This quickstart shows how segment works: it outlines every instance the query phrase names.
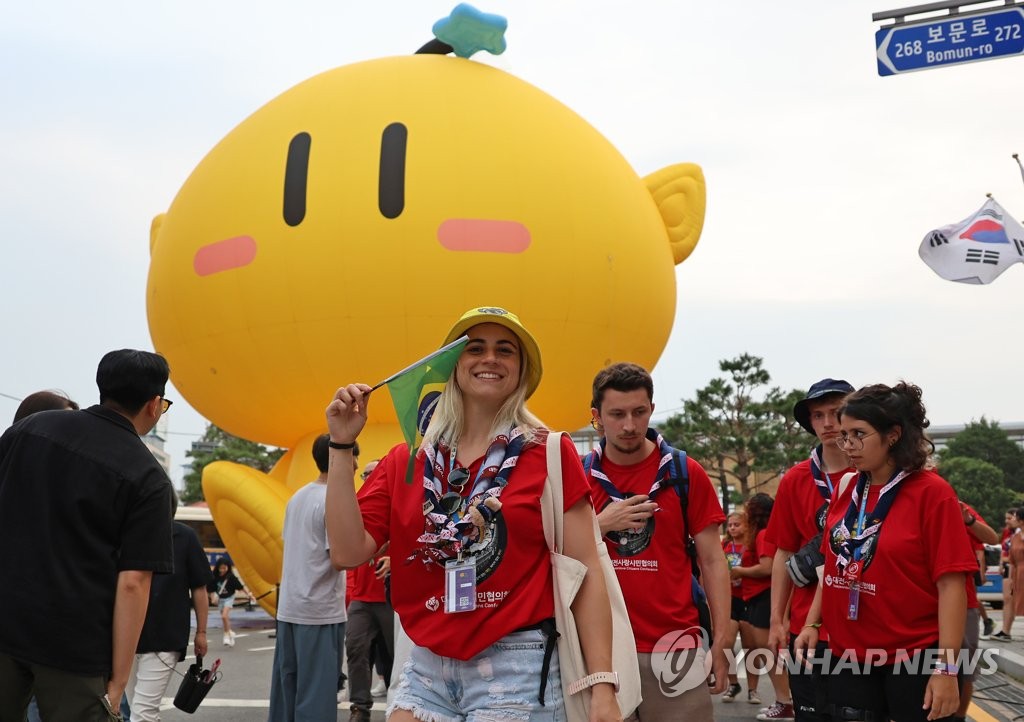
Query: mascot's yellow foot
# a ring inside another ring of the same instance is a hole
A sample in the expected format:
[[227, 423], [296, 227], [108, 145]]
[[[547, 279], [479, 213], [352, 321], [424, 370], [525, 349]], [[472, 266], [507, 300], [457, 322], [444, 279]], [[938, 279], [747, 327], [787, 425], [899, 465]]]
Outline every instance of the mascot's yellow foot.
[[247, 466], [225, 461], [218, 461], [207, 465], [203, 472], [202, 482], [204, 493], [219, 533], [230, 553], [234, 564], [249, 590], [268, 613], [275, 614], [277, 605], [277, 586], [280, 582], [283, 556], [282, 532], [286, 506], [292, 492], [286, 485], [269, 475]]

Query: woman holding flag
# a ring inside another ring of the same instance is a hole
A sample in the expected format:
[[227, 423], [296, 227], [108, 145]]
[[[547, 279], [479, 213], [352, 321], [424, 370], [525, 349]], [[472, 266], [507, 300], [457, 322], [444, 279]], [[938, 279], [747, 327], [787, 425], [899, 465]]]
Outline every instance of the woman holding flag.
[[902, 382], [891, 388], [881, 384], [864, 387], [848, 396], [839, 410], [841, 430], [836, 442], [859, 473], [844, 478], [829, 505], [822, 548], [825, 555], [824, 574], [805, 626], [794, 645], [799, 655], [816, 646], [818, 626], [827, 626], [833, 666], [827, 675], [827, 693], [832, 719], [909, 721], [952, 718], [959, 705], [958, 666], [966, 612], [965, 575], [976, 569], [956, 494], [946, 481], [925, 466], [934, 447], [923, 431], [928, 425], [919, 387]]
[[[387, 717], [393, 722], [429, 719], [462, 719], [492, 712], [510, 719], [565, 720], [556, 649], [550, 555], [545, 542], [539, 501], [546, 479], [546, 429], [524, 404], [540, 383], [542, 368], [538, 344], [514, 314], [492, 306], [470, 310], [453, 325], [444, 344], [467, 336], [456, 361], [415, 455], [405, 443], [390, 450], [356, 497], [350, 451], [366, 421], [369, 385], [353, 384], [339, 388], [326, 411], [332, 449], [327, 494], [327, 526], [332, 558], [346, 568], [364, 563], [389, 540], [392, 559], [392, 603], [414, 645]], [[597, 555], [588, 485], [574, 444], [566, 436], [560, 443], [564, 496], [565, 552], [590, 568], [573, 608], [592, 682], [591, 720], [621, 720], [611, 668], [611, 614]], [[432, 360], [435, 371], [444, 359]]]

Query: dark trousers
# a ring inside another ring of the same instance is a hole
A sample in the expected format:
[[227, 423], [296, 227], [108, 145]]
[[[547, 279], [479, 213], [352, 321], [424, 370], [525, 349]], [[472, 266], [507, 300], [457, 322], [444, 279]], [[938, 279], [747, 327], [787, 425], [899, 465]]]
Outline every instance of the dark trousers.
[[394, 611], [390, 604], [383, 602], [370, 602], [352, 601], [348, 608], [346, 647], [351, 707], [369, 711], [373, 704], [371, 693], [371, 673], [373, 666], [373, 660], [370, 655], [372, 643], [379, 635], [383, 638], [388, 656], [394, 657]]
[[[796, 722], [826, 722], [830, 719], [827, 710], [827, 700], [825, 692], [825, 684], [821, 674], [821, 668], [817, 666], [808, 669], [795, 664], [790, 667], [789, 680], [792, 696]], [[815, 651], [815, 658], [823, 658], [828, 652], [828, 642], [818, 642]], [[796, 636], [791, 634], [789, 649], [792, 659], [793, 651], [793, 641]]]
[[[929, 711], [922, 708], [927, 685], [931, 677], [931, 670], [918, 668], [915, 672], [908, 672], [899, 665], [873, 665], [868, 674], [858, 673], [843, 667], [837, 654], [833, 654], [826, 681], [829, 714], [835, 720], [865, 719], [869, 722], [927, 722]], [[953, 722], [953, 716], [936, 719], [932, 722]], [[962, 680], [958, 678], [957, 683], [962, 689]], [[855, 712], [868, 712], [859, 716]]]
[[34, 691], [42, 718], [48, 722], [106, 722], [113, 719], [104, 706], [102, 698], [106, 691], [107, 678], [101, 675], [93, 676], [80, 675], [20, 660], [0, 653], [0, 720], [24, 720], [29, 700]]

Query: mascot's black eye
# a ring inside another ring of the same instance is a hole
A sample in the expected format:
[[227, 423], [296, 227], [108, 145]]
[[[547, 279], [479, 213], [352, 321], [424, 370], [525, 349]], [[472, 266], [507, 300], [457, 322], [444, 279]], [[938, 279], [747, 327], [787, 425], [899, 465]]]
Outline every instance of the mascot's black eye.
[[290, 226], [298, 226], [304, 218], [306, 211], [306, 203], [309, 157], [311, 145], [311, 137], [307, 132], [302, 132], [293, 137], [289, 145], [285, 173], [283, 208], [283, 216], [286, 223]]
[[378, 205], [381, 213], [385, 218], [394, 219], [402, 214], [404, 207], [404, 202], [406, 154], [408, 131], [402, 123], [392, 123], [384, 129], [381, 140]]

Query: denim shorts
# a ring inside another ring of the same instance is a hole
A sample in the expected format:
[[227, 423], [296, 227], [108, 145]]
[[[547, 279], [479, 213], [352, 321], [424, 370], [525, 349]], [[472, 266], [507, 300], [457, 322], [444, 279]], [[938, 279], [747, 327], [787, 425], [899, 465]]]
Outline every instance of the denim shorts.
[[411, 711], [417, 719], [426, 722], [482, 722], [486, 720], [536, 720], [544, 722], [562, 722], [566, 721], [560, 677], [557, 648], [551, 658], [543, 706], [538, 699], [546, 638], [542, 631], [530, 629], [511, 633], [467, 661], [441, 657], [423, 648], [414, 646], [408, 660], [404, 665], [398, 687], [387, 713], [399, 709]]
[[218, 603], [218, 609], [223, 609], [225, 608], [232, 609], [234, 605], [235, 595], [224, 597], [220, 597]]

